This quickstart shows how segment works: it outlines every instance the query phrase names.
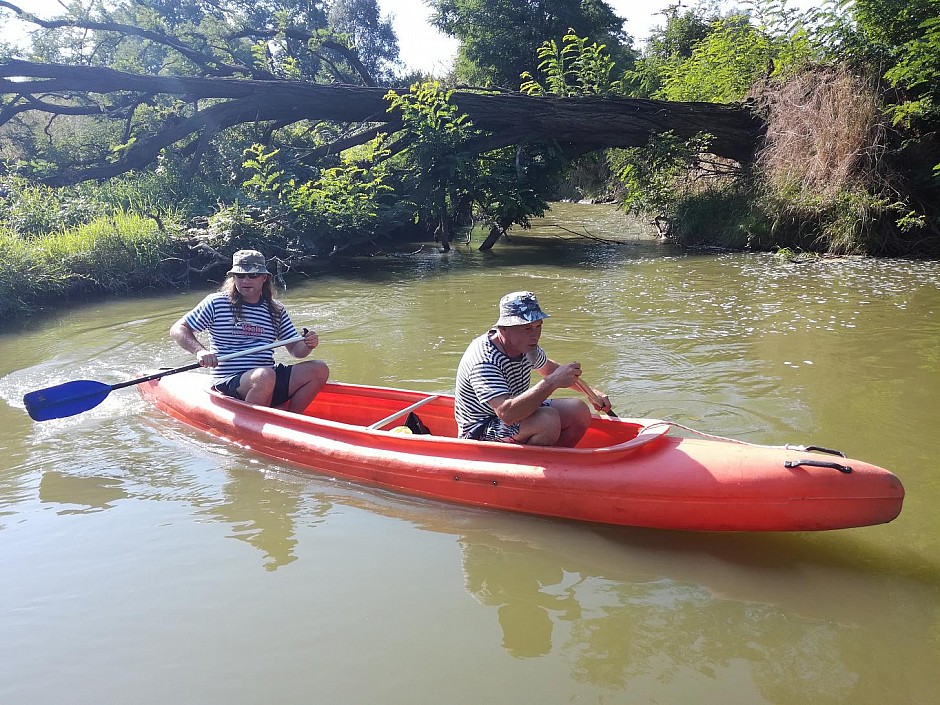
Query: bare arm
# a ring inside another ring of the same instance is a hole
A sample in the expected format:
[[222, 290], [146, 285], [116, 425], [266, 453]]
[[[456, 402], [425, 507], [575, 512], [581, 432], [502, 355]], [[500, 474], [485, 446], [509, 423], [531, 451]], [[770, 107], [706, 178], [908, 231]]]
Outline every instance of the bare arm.
[[[579, 363], [574, 362], [569, 364], [577, 366], [577, 373], [570, 384], [564, 386], [586, 394], [596, 410], [601, 411], [608, 411], [612, 408], [608, 397], [604, 392], [585, 383], [580, 380], [581, 371]], [[561, 366], [550, 358], [547, 363], [536, 371], [545, 376], [552, 375], [565, 366]], [[592, 394], [601, 404], [599, 405], [591, 398]], [[589, 389], [590, 393], [585, 392]]]
[[502, 396], [491, 399], [488, 403], [500, 419], [507, 424], [517, 423], [531, 415], [547, 399], [558, 389], [573, 386], [577, 378], [581, 374], [580, 364], [576, 362], [561, 365], [549, 359], [546, 364], [537, 370], [544, 378], [517, 397]]
[[309, 355], [312, 350], [317, 347], [319, 340], [317, 332], [303, 328], [304, 340], [292, 344], [286, 347], [292, 356], [299, 358], [303, 358]]
[[177, 344], [186, 351], [196, 356], [197, 360], [202, 367], [214, 367], [218, 365], [218, 360], [216, 355], [212, 353], [199, 341], [191, 327], [181, 318], [170, 327], [170, 335]]

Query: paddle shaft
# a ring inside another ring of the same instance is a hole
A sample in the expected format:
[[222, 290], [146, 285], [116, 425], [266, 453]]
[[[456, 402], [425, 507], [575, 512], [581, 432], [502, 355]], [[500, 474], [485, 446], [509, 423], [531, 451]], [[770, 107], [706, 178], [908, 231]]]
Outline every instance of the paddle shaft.
[[[143, 377], [130, 380], [112, 385], [110, 387], [112, 391], [118, 389], [139, 384], [167, 376], [200, 368], [199, 362], [188, 365], [159, 372]], [[279, 341], [261, 346], [220, 356], [216, 359], [221, 362], [272, 349], [293, 344], [304, 340], [305, 335], [299, 335], [284, 341]]]
[[[591, 388], [579, 379], [575, 383], [576, 388], [591, 400], [591, 402], [597, 406], [603, 407], [604, 405], [601, 399], [595, 394]], [[611, 409], [604, 413], [614, 418], [619, 418], [615, 412]]]
[[[170, 375], [200, 368], [199, 362], [181, 367], [162, 371], [142, 377], [111, 385], [90, 380], [78, 380], [30, 392], [24, 395], [24, 404], [31, 418], [37, 421], [42, 421], [70, 416], [92, 409], [102, 402], [113, 390], [139, 384]], [[220, 362], [296, 343], [304, 340], [305, 335], [299, 335], [289, 339], [244, 350], [217, 357]]]
[[386, 417], [366, 427], [373, 430], [378, 429], [382, 426], [394, 420], [399, 418], [420, 407], [439, 398], [439, 395], [432, 395]]

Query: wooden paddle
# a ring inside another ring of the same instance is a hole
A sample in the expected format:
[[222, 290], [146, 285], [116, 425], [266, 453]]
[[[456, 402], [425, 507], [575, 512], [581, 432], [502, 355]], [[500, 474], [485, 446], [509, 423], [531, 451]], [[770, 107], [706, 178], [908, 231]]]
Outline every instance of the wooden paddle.
[[[24, 403], [31, 418], [36, 421], [42, 421], [75, 415], [96, 407], [114, 390], [139, 384], [166, 376], [200, 368], [199, 362], [164, 371], [112, 385], [89, 380], [81, 380], [69, 382], [27, 393], [24, 397]], [[289, 339], [217, 357], [221, 362], [295, 343], [304, 340], [304, 335], [299, 335]]]
[[[575, 387], [589, 398], [591, 402], [597, 406], [603, 407], [603, 402], [591, 389], [591, 388], [579, 379], [575, 383]], [[606, 412], [602, 412], [611, 417], [615, 418], [619, 418], [617, 414], [611, 409]]]

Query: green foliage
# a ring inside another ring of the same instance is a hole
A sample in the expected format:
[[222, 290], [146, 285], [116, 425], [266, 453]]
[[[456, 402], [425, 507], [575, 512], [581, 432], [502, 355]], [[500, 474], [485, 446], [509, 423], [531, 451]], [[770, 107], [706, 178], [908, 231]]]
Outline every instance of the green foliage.
[[396, 110], [400, 111], [406, 130], [418, 137], [425, 137], [455, 146], [459, 145], [461, 141], [472, 135], [472, 128], [468, 116], [460, 113], [458, 109], [450, 100], [454, 90], [446, 90], [436, 81], [411, 84], [408, 94], [399, 95], [395, 90], [389, 90], [385, 97], [390, 103], [389, 111]]
[[421, 191], [416, 200], [415, 224], [423, 224], [430, 230], [454, 220], [467, 210], [474, 182], [478, 174], [478, 163], [474, 156], [466, 151], [466, 144], [479, 134], [470, 121], [450, 100], [453, 90], [444, 90], [437, 81], [412, 84], [407, 94], [400, 94], [393, 90], [385, 95], [390, 104], [389, 111], [396, 110], [401, 113], [405, 133], [415, 138], [406, 155], [404, 169], [421, 176]]
[[444, 90], [435, 82], [412, 85], [408, 94], [400, 95], [391, 90], [387, 96], [393, 109], [401, 111], [407, 133], [417, 138], [395, 167], [414, 204], [415, 223], [427, 230], [448, 230], [454, 223], [469, 224], [471, 218], [505, 229], [514, 224], [528, 227], [530, 216], [543, 214], [548, 206], [547, 197], [556, 189], [565, 159], [555, 146], [534, 144], [500, 149], [477, 155], [471, 144], [482, 136], [449, 100], [453, 92]]
[[[733, 102], [743, 99], [757, 79], [763, 76], [785, 76], [802, 69], [811, 62], [824, 57], [808, 30], [810, 18], [790, 9], [780, 0], [757, 0], [746, 4], [749, 13], [721, 16], [715, 8], [706, 4], [680, 13], [673, 7], [664, 27], [654, 31], [636, 68], [624, 78], [634, 86], [634, 95], [671, 100]], [[817, 9], [811, 17], [818, 18], [821, 11]]]
[[687, 9], [680, 14], [678, 4], [668, 9], [666, 25], [654, 29], [648, 40], [642, 56], [636, 63], [635, 68], [627, 73], [626, 79], [634, 86], [633, 94], [637, 97], [650, 97], [661, 87], [666, 66], [680, 63], [690, 58], [694, 47], [707, 36], [711, 25], [720, 18], [716, 13], [699, 8]]
[[538, 50], [538, 57], [543, 60], [538, 67], [545, 77], [546, 87], [541, 86], [527, 71], [522, 74], [521, 92], [531, 95], [553, 95], [561, 97], [580, 95], [596, 95], [619, 94], [623, 92], [623, 82], [611, 80], [615, 65], [603, 45], [596, 42], [588, 44], [589, 38], [579, 38], [572, 28], [563, 36], [563, 47], [559, 48], [555, 40], [546, 40]]
[[772, 249], [777, 246], [770, 221], [755, 206], [756, 193], [750, 185], [741, 181], [734, 181], [715, 185], [711, 188], [694, 192], [686, 192], [676, 198], [671, 207], [671, 217], [668, 224], [667, 233], [672, 240], [682, 245], [742, 249], [750, 248], [760, 250]]
[[[898, 63], [886, 72], [885, 76], [894, 86], [903, 87], [912, 92], [911, 97], [892, 107], [891, 112], [895, 124], [902, 123], [906, 125], [935, 123], [940, 117], [940, 17], [933, 17], [920, 24], [916, 35], [902, 46]], [[936, 9], [940, 12], [940, 3]]]
[[609, 54], [620, 71], [631, 68], [636, 56], [630, 37], [623, 32], [622, 21], [607, 3], [600, 0], [546, 0], [538, 3], [515, 0], [429, 0], [433, 9], [432, 24], [443, 33], [460, 40], [455, 69], [455, 80], [480, 86], [515, 86], [523, 73], [534, 75], [540, 62], [537, 51], [547, 38], [562, 36], [569, 27], [580, 36], [588, 36], [607, 46]]
[[689, 140], [682, 140], [668, 132], [658, 135], [642, 148], [610, 150], [608, 157], [612, 174], [617, 179], [622, 196], [622, 207], [628, 212], [642, 213], [669, 218], [679, 198], [687, 193], [694, 178], [693, 171], [697, 164], [701, 153], [707, 150], [710, 139], [706, 134]]
[[264, 145], [254, 144], [245, 150], [246, 159], [242, 165], [251, 174], [250, 178], [243, 182], [243, 187], [248, 194], [253, 194], [261, 198], [272, 196], [276, 198], [284, 183], [284, 174], [275, 158], [278, 154], [279, 150], [266, 151]]
[[474, 192], [476, 219], [485, 223], [492, 224], [503, 230], [515, 224], [528, 229], [531, 216], [542, 216], [549, 208], [548, 198], [557, 189], [562, 172], [568, 162], [554, 145], [527, 145], [514, 148], [509, 147], [489, 153], [481, 159], [480, 176]]
[[163, 263], [175, 253], [176, 243], [151, 219], [123, 211], [53, 234], [28, 238], [23, 238], [0, 225], [0, 254], [5, 266], [0, 272], [0, 319], [25, 315], [42, 303], [95, 292], [112, 293], [125, 293], [164, 284], [170, 275]]
[[[801, 189], [785, 190], [770, 186], [758, 178], [748, 181], [728, 182], [707, 190], [687, 193], [676, 200], [673, 206], [669, 230], [669, 237], [680, 244], [791, 253], [816, 253], [838, 255], [902, 255], [917, 251], [920, 229], [924, 225], [901, 203], [856, 186], [844, 188], [828, 196], [808, 194]], [[907, 223], [899, 229], [896, 223]]]
[[738, 101], [744, 98], [755, 79], [766, 72], [773, 55], [773, 47], [768, 37], [754, 28], [745, 16], [734, 16], [715, 23], [706, 37], [695, 45], [689, 58], [683, 61], [662, 64], [662, 86], [652, 97], [666, 100], [687, 101], [703, 101], [723, 103]]
[[316, 181], [304, 183], [286, 194], [285, 200], [293, 212], [298, 215], [300, 224], [319, 235], [318, 244], [321, 248], [326, 242], [334, 247], [354, 245], [372, 241], [381, 229], [385, 207], [383, 202], [384, 196], [394, 190], [386, 182], [385, 168], [379, 165], [367, 169], [345, 159], [341, 165], [324, 170]]
[[[293, 242], [285, 242], [282, 246], [325, 252], [371, 242], [380, 230], [387, 208], [384, 197], [393, 190], [387, 183], [387, 167], [377, 159], [385, 154], [379, 151], [380, 137], [353, 155], [341, 155], [340, 165], [321, 170], [317, 179], [302, 181], [287, 177], [276, 161], [278, 150], [266, 151], [262, 145], [254, 145], [246, 151], [246, 159], [243, 165], [251, 176], [243, 184], [247, 193], [259, 201], [285, 208], [290, 219], [290, 231], [301, 233]], [[256, 225], [250, 215], [245, 224]]]
[[9, 174], [0, 179], [0, 227], [10, 234], [23, 239], [29, 239], [46, 233], [65, 230], [98, 217], [103, 213], [102, 204], [81, 197], [73, 190], [55, 189], [34, 183], [22, 177]]
[[380, 17], [378, 3], [374, 0], [333, 0], [329, 3], [328, 26], [332, 31], [352, 38], [352, 46], [357, 50], [358, 56], [375, 77], [381, 80], [391, 78], [391, 71], [397, 61], [399, 52], [398, 40], [389, 17]]
[[222, 252], [243, 249], [284, 249], [286, 244], [284, 240], [285, 220], [276, 206], [262, 206], [248, 205], [237, 199], [229, 204], [220, 206], [208, 217], [204, 228], [190, 230], [195, 239], [213, 249]]

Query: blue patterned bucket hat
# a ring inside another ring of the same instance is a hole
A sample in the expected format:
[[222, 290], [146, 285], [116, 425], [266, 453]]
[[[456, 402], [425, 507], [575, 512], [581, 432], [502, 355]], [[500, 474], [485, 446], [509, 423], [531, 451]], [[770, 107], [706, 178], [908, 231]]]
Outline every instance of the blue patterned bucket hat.
[[540, 307], [534, 292], [520, 291], [505, 295], [499, 302], [499, 318], [494, 326], [503, 327], [525, 325], [550, 317]]

